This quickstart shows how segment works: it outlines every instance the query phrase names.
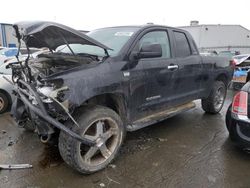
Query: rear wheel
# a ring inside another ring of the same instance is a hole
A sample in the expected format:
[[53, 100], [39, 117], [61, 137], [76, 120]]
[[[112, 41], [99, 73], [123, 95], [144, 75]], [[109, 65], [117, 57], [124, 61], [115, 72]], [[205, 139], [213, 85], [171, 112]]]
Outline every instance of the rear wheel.
[[203, 110], [208, 113], [214, 114], [219, 113], [223, 106], [226, 96], [226, 85], [221, 81], [215, 81], [215, 82], [211, 91], [207, 99], [202, 99], [201, 103], [202, 105]]
[[71, 125], [71, 129], [75, 132], [86, 138], [95, 142], [95, 145], [91, 147], [81, 143], [67, 134], [68, 133], [61, 132], [59, 138], [59, 150], [62, 157], [66, 163], [78, 171], [82, 173], [89, 174], [95, 172], [104, 168], [114, 159], [117, 154], [122, 143], [123, 139], [125, 135], [125, 130], [122, 122], [120, 118], [117, 113], [110, 109], [106, 107], [99, 106], [95, 106], [76, 113], [76, 119], [80, 127], [75, 126]]
[[7, 111], [9, 104], [8, 98], [4, 93], [0, 92], [0, 114], [1, 114]]

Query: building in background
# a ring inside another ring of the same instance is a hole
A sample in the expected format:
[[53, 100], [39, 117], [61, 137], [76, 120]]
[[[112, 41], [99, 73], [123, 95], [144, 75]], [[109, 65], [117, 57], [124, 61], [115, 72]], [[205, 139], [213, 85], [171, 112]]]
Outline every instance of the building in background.
[[14, 30], [11, 24], [1, 23], [0, 24], [0, 46], [7, 47], [17, 47], [18, 43], [18, 42], [15, 36], [14, 35]]
[[188, 31], [193, 37], [200, 51], [201, 52], [214, 51], [218, 52], [218, 53], [223, 51], [240, 52], [241, 54], [250, 53], [250, 30], [247, 29], [240, 25], [199, 25], [199, 21], [191, 21], [191, 22], [190, 26], [179, 27], [181, 28]]

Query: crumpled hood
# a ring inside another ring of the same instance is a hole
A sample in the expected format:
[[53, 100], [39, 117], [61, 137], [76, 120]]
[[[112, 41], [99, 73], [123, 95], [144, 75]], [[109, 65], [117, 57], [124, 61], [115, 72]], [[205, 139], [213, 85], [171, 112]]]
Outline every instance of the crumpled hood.
[[20, 22], [13, 25], [14, 29], [15, 30], [17, 39], [25, 41], [28, 47], [32, 47], [39, 48], [46, 47], [52, 50], [54, 50], [58, 47], [67, 43], [71, 44], [75, 43], [76, 44], [84, 44], [97, 46], [102, 48], [106, 50], [110, 50], [110, 48], [99, 42], [76, 30], [58, 23], [50, 22], [37, 21], [35, 22]]

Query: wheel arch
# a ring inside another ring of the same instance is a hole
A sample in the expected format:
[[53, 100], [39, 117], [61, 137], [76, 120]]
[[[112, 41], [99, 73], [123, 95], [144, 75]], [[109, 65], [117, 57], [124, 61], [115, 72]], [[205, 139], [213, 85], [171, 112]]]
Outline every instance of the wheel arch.
[[227, 87], [229, 83], [229, 81], [228, 76], [224, 73], [222, 73], [218, 75], [215, 79], [215, 81], [222, 81], [226, 86]]
[[113, 110], [121, 117], [122, 121], [126, 123], [128, 122], [127, 115], [127, 105], [126, 100], [124, 95], [120, 93], [106, 93], [98, 95], [97, 95], [90, 98], [83, 103], [86, 105], [100, 105], [105, 106], [112, 109]]

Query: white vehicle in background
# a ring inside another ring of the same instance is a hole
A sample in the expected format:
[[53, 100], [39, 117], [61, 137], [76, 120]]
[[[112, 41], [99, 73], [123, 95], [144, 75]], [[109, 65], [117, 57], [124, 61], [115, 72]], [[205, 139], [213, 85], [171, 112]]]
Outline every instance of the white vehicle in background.
[[[18, 48], [2, 48], [4, 49], [0, 49], [0, 65], [1, 65], [6, 61], [9, 59], [15, 58], [16, 54], [17, 56]], [[21, 48], [19, 54], [19, 56], [23, 56], [28, 55], [28, 52], [26, 48]], [[40, 51], [40, 49], [32, 48], [30, 50], [30, 54], [36, 53], [36, 52]]]
[[11, 69], [6, 69], [6, 64], [2, 64], [1, 66], [0, 64], [0, 114], [1, 114], [9, 110], [10, 110], [11, 105], [14, 100], [13, 90], [13, 86], [9, 81], [13, 80], [12, 79], [12, 74]]
[[[9, 63], [17, 61], [15, 56], [11, 56], [9, 57], [5, 57], [3, 61], [4, 62], [0, 62], [0, 114], [1, 114], [9, 110], [10, 110], [12, 102], [14, 101], [15, 97], [13, 94], [13, 90], [14, 88], [11, 82], [12, 82], [12, 70], [10, 69], [6, 69], [6, 67]], [[30, 52], [35, 52], [31, 54], [30, 55], [30, 60], [31, 58], [35, 58], [39, 55], [45, 53], [46, 53], [49, 51], [46, 47], [46, 49], [34, 49]], [[24, 61], [27, 58], [28, 54], [24, 54], [26, 55], [19, 55], [19, 59], [20, 61]], [[0, 59], [1, 61], [1, 57], [0, 55]], [[1, 49], [0, 51], [1, 53]]]
[[6, 59], [10, 58], [15, 57], [16, 53], [17, 55], [18, 49], [16, 48], [2, 48], [4, 49], [0, 49], [0, 65], [2, 65]]

